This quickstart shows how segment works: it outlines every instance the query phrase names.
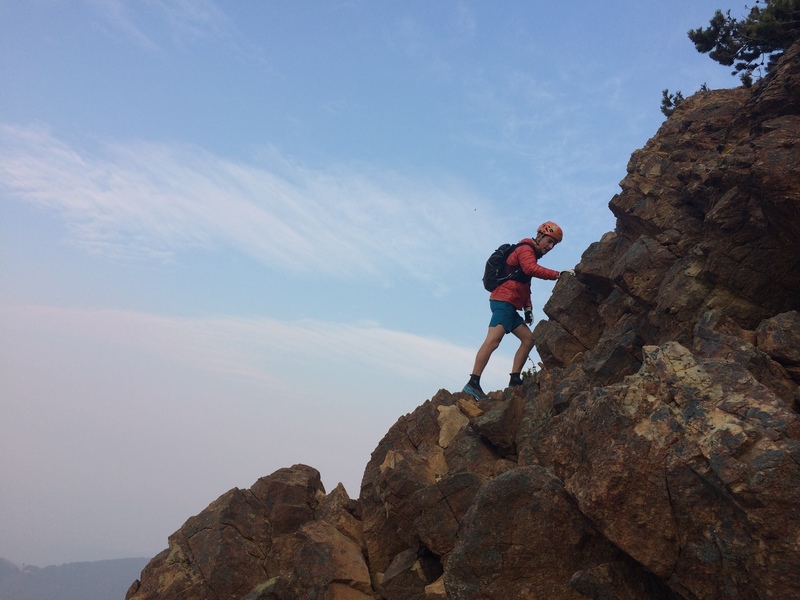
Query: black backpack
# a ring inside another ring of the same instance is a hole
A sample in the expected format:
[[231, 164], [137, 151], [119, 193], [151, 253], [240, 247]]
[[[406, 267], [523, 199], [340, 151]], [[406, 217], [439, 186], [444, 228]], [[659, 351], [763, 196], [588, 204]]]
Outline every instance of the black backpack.
[[[526, 275], [519, 266], [510, 272], [506, 261], [510, 254], [521, 244], [511, 244], [505, 243], [498, 247], [490, 256], [486, 262], [483, 280], [484, 288], [490, 292], [494, 291], [499, 285], [508, 280], [512, 279], [524, 282], [530, 282], [531, 276]], [[534, 248], [531, 244], [526, 244]]]

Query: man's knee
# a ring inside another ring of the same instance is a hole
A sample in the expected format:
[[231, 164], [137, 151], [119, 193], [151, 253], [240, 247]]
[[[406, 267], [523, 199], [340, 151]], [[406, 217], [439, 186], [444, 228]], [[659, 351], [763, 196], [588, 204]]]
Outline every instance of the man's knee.
[[499, 346], [502, 338], [497, 338], [490, 335], [484, 342], [482, 346], [484, 350], [490, 353], [496, 350]]
[[534, 344], [533, 334], [529, 328], [525, 325], [521, 325], [513, 331], [514, 335], [519, 339], [521, 344], [528, 345], [532, 348]]

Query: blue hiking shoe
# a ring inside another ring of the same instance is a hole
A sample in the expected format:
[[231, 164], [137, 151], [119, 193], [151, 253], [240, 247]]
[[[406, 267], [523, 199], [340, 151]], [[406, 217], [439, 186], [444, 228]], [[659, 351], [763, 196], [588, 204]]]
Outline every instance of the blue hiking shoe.
[[477, 400], [480, 400], [488, 397], [481, 388], [479, 384], [476, 384], [468, 382], [464, 387], [462, 391], [472, 396]]

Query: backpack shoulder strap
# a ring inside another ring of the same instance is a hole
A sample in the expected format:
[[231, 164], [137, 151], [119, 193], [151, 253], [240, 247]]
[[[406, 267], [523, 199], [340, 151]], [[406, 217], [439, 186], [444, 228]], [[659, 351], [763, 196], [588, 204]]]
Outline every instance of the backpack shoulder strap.
[[[507, 267], [508, 273], [506, 279], [512, 279], [526, 283], [530, 282], [532, 278], [531, 276], [527, 275], [522, 271], [522, 267], [518, 265], [511, 271], [512, 267], [507, 262]], [[517, 247], [524, 246], [529, 246], [536, 254], [536, 248], [534, 244], [526, 241], [522, 241], [514, 245], [514, 251]]]
[[536, 252], [536, 247], [530, 243], [525, 241], [521, 241], [521, 242], [510, 244], [510, 248], [508, 249], [507, 258], [520, 246], [528, 246]]

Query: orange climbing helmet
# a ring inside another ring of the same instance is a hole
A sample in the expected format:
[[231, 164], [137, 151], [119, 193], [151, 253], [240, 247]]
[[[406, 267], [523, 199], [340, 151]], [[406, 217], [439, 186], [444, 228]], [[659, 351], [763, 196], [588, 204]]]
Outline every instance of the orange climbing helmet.
[[561, 228], [555, 223], [551, 221], [547, 221], [538, 227], [537, 232], [537, 237], [540, 235], [547, 235], [551, 237], [558, 243], [562, 242], [563, 237], [563, 233]]

